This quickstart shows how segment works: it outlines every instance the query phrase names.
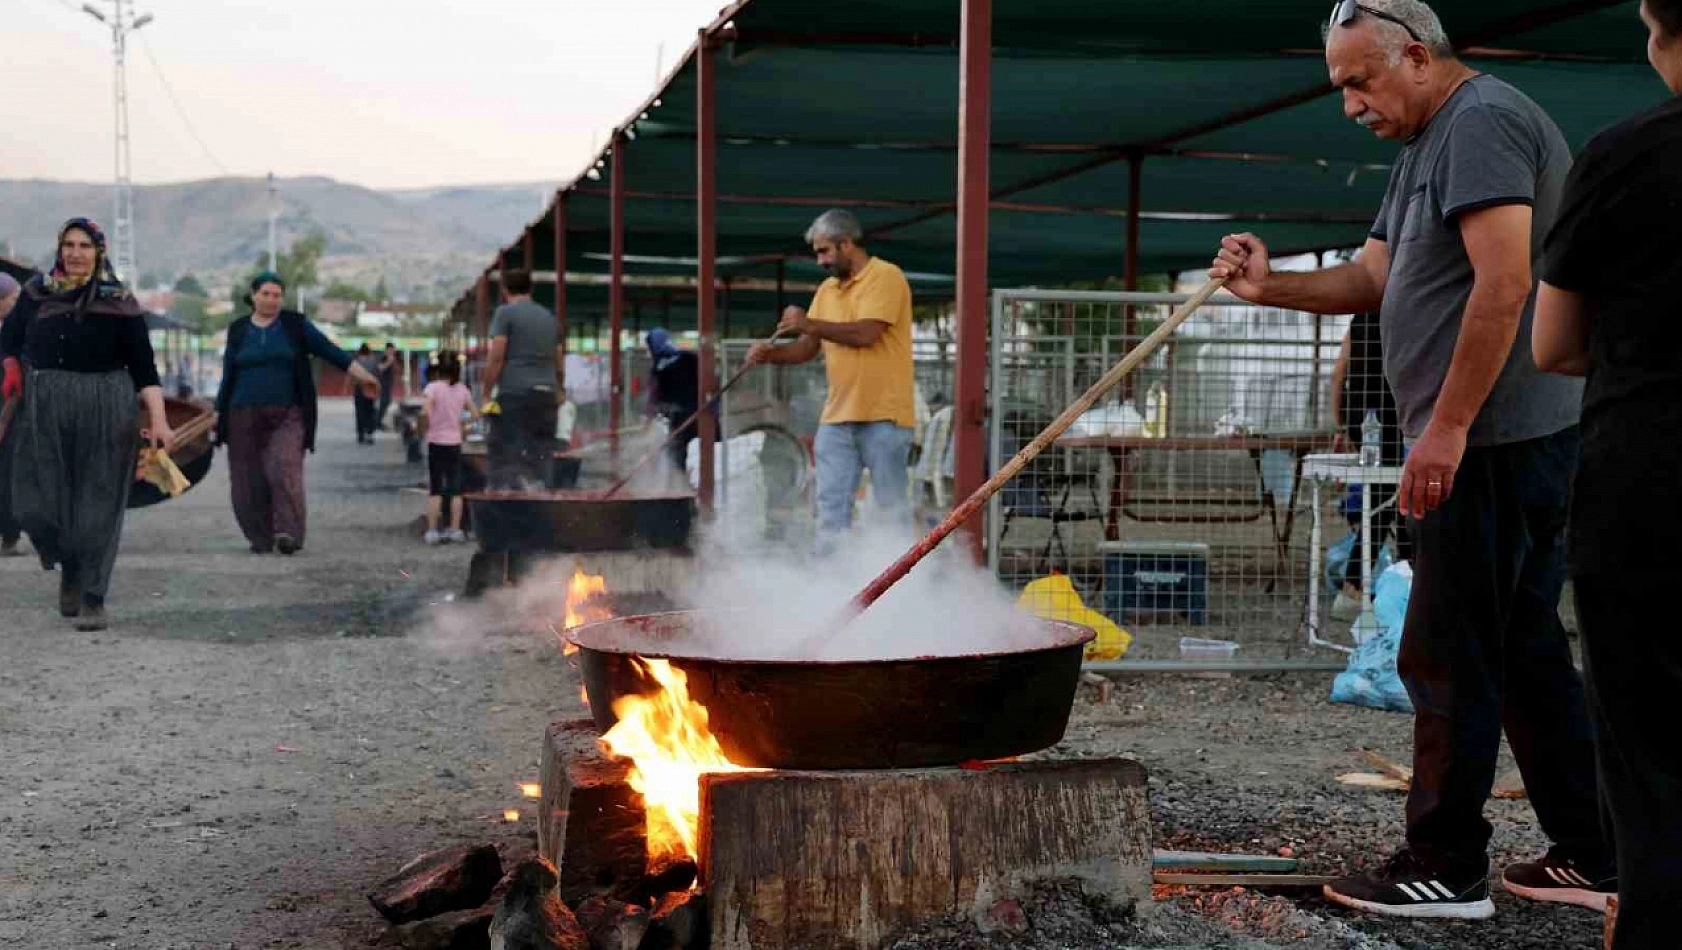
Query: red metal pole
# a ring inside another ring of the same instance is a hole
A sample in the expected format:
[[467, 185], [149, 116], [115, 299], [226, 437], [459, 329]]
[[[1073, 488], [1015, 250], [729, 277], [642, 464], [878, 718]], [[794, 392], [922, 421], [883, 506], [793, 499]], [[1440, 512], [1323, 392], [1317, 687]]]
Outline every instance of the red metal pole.
[[[958, 316], [955, 454], [955, 497], [971, 496], [985, 481], [986, 366], [988, 361], [988, 241], [992, 23], [992, 0], [963, 0], [961, 21], [958, 182], [957, 311]], [[984, 555], [980, 519], [970, 519], [961, 528], [978, 564]]]
[[554, 259], [555, 281], [555, 312], [558, 325], [558, 336], [564, 353], [567, 347], [568, 323], [567, 317], [566, 284], [567, 265], [566, 258], [567, 207], [568, 201], [565, 191], [557, 195], [554, 205]]
[[714, 56], [706, 31], [701, 30], [697, 49], [697, 103], [696, 124], [698, 259], [697, 282], [697, 316], [700, 341], [699, 378], [701, 411], [698, 421], [699, 458], [698, 501], [703, 517], [711, 517], [715, 497], [714, 474], [714, 444], [716, 419], [705, 410], [714, 397], [715, 362], [716, 196], [716, 80]]
[[611, 138], [611, 219], [610, 252], [611, 256], [609, 317], [610, 397], [609, 413], [612, 451], [618, 452], [618, 432], [621, 427], [622, 403], [624, 382], [621, 355], [621, 338], [624, 302], [624, 250], [625, 228], [624, 206], [625, 188], [623, 153], [626, 140], [618, 129]]
[[[1138, 291], [1143, 154], [1135, 153], [1129, 158], [1129, 189], [1127, 211], [1127, 227], [1124, 272], [1125, 289], [1129, 292]], [[1137, 312], [1135, 307], [1129, 306], [1124, 309], [1124, 324], [1123, 328], [1124, 346], [1131, 347], [1137, 330]], [[1135, 381], [1129, 376], [1123, 388], [1123, 399], [1131, 399], [1136, 391]]]

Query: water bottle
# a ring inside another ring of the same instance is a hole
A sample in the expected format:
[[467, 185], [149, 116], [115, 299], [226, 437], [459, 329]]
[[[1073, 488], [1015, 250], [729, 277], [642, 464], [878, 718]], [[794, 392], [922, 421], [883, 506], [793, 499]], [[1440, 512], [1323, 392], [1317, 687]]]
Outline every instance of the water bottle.
[[1382, 462], [1382, 427], [1376, 411], [1369, 409], [1361, 426], [1361, 439], [1360, 464], [1364, 467], [1378, 467]]

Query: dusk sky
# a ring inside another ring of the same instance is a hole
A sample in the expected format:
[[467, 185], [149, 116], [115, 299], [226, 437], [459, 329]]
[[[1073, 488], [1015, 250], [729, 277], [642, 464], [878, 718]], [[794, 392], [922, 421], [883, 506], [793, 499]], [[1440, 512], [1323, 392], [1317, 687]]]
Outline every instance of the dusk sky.
[[[130, 38], [129, 71], [134, 178], [141, 184], [223, 176], [322, 175], [375, 188], [512, 181], [561, 182], [581, 169], [596, 141], [654, 90], [657, 60], [668, 70], [727, 0], [144, 0], [135, 8], [156, 18]], [[109, 181], [113, 174], [111, 32], [80, 9], [81, 0], [0, 0], [5, 11], [0, 40], [0, 123], [0, 177]], [[110, 0], [92, 0], [94, 6], [108, 12]]]

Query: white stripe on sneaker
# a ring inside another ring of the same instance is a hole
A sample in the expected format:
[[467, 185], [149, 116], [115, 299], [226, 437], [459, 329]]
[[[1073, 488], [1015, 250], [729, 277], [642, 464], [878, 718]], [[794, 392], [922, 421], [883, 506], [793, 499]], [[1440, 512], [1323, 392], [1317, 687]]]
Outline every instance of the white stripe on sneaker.
[[1395, 886], [1415, 902], [1425, 901], [1432, 898], [1414, 890], [1414, 885], [1404, 882], [1398, 882]]
[[1448, 889], [1437, 880], [1434, 879], [1428, 883], [1439, 892], [1444, 899], [1451, 900], [1455, 899], [1455, 894]]
[[1556, 883], [1562, 885], [1568, 886], [1572, 883], [1562, 877], [1560, 872], [1552, 866], [1543, 865], [1543, 871]]
[[1592, 889], [1595, 884], [1579, 872], [1574, 869], [1566, 869], [1565, 872], [1574, 882], [1584, 887]]

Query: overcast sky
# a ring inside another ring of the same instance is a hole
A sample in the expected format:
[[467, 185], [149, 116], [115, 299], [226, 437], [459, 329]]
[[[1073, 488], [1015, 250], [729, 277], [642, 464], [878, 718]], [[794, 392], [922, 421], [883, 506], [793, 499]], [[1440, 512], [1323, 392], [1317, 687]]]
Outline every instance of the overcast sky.
[[[145, 0], [136, 7], [156, 19], [131, 37], [129, 71], [133, 166], [137, 183], [179, 181], [226, 175], [323, 175], [376, 188], [514, 181], [559, 182], [577, 174], [593, 144], [652, 91], [663, 44], [665, 69], [671, 67], [725, 0]], [[113, 174], [111, 32], [79, 9], [83, 0], [0, 0], [0, 177], [109, 181]]]

